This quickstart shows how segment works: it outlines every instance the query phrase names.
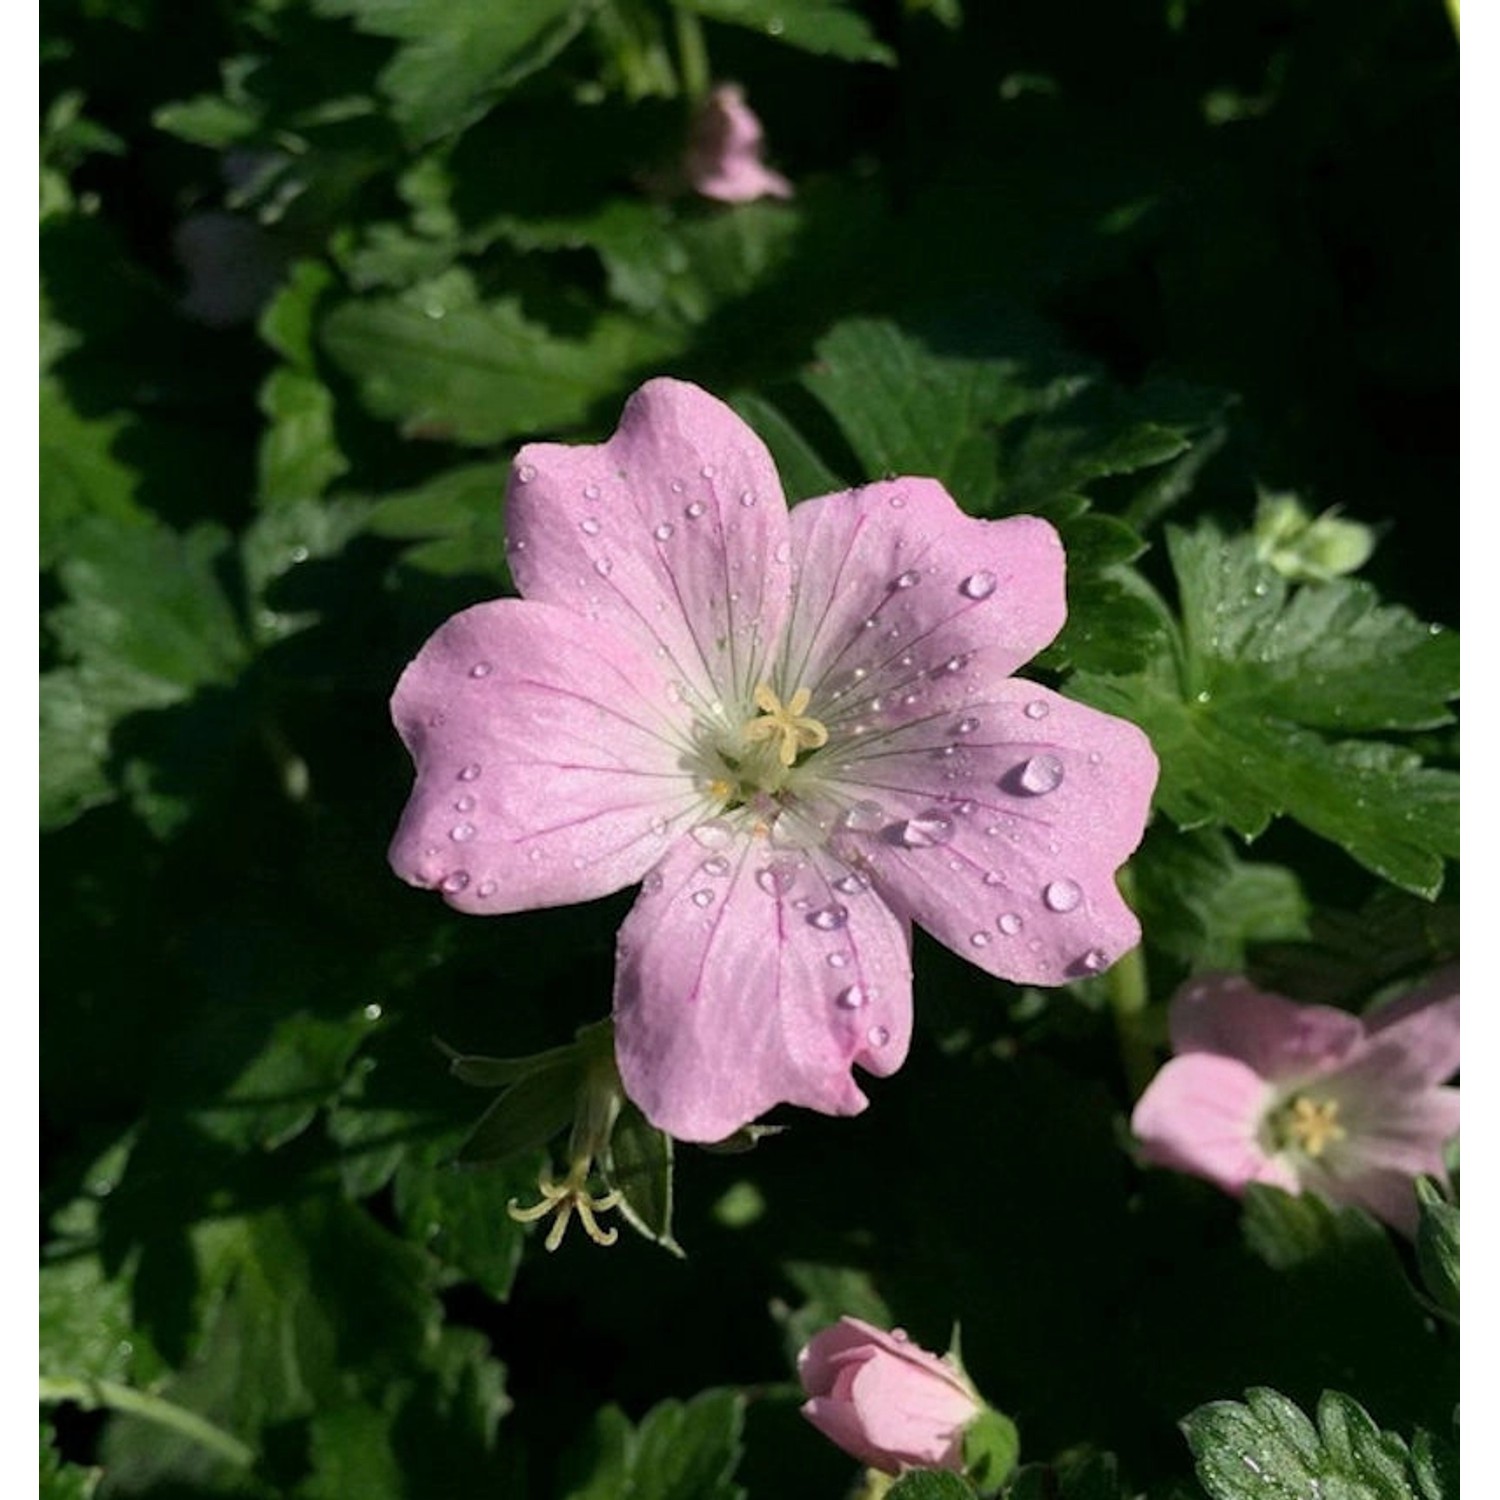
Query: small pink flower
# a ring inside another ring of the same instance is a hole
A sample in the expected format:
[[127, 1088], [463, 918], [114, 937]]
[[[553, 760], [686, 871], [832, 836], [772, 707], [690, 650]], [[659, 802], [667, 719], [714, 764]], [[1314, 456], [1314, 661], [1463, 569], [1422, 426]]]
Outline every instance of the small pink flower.
[[985, 1409], [967, 1378], [948, 1361], [913, 1345], [904, 1333], [885, 1331], [858, 1319], [846, 1317], [815, 1335], [798, 1357], [798, 1372], [808, 1398], [801, 1412], [829, 1439], [865, 1465], [889, 1473], [916, 1466], [962, 1471], [964, 1431]]
[[758, 118], [745, 101], [742, 88], [735, 84], [718, 84], [700, 106], [693, 123], [684, 165], [690, 187], [703, 196], [726, 203], [742, 203], [765, 197], [790, 198], [793, 190], [787, 179], [765, 166], [761, 160], [763, 129]]
[[1053, 637], [1064, 619], [1063, 554], [1056, 532], [1041, 519], [971, 519], [934, 480], [896, 479], [787, 507], [766, 447], [729, 408], [690, 384], [658, 378], [630, 398], [615, 436], [601, 446], [528, 445], [517, 457], [506, 503], [511, 570], [523, 596], [471, 607], [440, 628], [401, 677], [392, 716], [417, 765], [418, 780], [390, 851], [395, 872], [469, 914], [499, 913], [593, 899], [640, 880], [644, 886], [619, 935], [614, 1002], [617, 1058], [626, 1090], [655, 1125], [684, 1140], [720, 1140], [781, 1101], [842, 1115], [866, 1106], [851, 1067], [887, 1076], [902, 1064], [911, 1034], [910, 921], [984, 969], [1019, 982], [1053, 984], [1102, 970], [1140, 938], [1112, 874], [1140, 841], [1157, 765], [1136, 727], [1010, 675]]
[[1412, 993], [1361, 1018], [1336, 1009], [1302, 1004], [1256, 990], [1243, 977], [1209, 975], [1189, 983], [1171, 1002], [1170, 1021], [1175, 1057], [1162, 1068], [1136, 1106], [1131, 1124], [1148, 1161], [1198, 1175], [1237, 1195], [1254, 1181], [1296, 1192], [1311, 1190], [1333, 1202], [1359, 1205], [1406, 1233], [1414, 1233], [1418, 1217], [1414, 1178], [1444, 1173], [1442, 1146], [1459, 1128], [1459, 1090], [1443, 1085], [1460, 1063], [1457, 967], [1441, 971]]

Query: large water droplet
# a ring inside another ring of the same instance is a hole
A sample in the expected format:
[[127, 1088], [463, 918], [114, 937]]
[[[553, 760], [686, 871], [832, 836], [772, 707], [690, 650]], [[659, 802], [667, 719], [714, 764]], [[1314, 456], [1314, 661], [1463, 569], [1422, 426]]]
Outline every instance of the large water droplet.
[[979, 949], [988, 946], [990, 942], [989, 934], [986, 931], [980, 930], [972, 933], [970, 939], [971, 944]]
[[851, 871], [834, 880], [833, 887], [842, 894], [849, 895], [858, 894], [868, 890], [871, 884], [870, 878], [861, 871]]
[[848, 807], [839, 820], [842, 827], [857, 832], [869, 832], [880, 828], [886, 820], [886, 814], [880, 804], [871, 800], [862, 800]]
[[741, 492], [739, 498], [739, 502], [742, 507], [749, 508], [755, 506], [757, 498], [753, 491], [747, 489]]
[[712, 877], [725, 877], [731, 869], [730, 863], [725, 857], [716, 855], [703, 862], [701, 868], [704, 873]]
[[1030, 758], [1020, 767], [1017, 779], [1021, 788], [1032, 795], [1044, 795], [1054, 791], [1062, 784], [1064, 777], [1064, 766], [1059, 757], [1048, 752]]
[[962, 735], [968, 735], [979, 729], [980, 721], [974, 717], [965, 717], [959, 721], [955, 727], [955, 733]]
[[1082, 889], [1076, 882], [1066, 877], [1049, 883], [1042, 892], [1044, 904], [1052, 911], [1059, 913], [1070, 912], [1077, 908], [1082, 899]]
[[693, 892], [690, 898], [695, 907], [705, 908], [712, 904], [715, 898], [714, 894], [711, 890], [704, 888]]
[[590, 517], [580, 521], [580, 528], [587, 536], [595, 536], [599, 534], [601, 528], [600, 523], [596, 518]]
[[1047, 703], [1042, 700], [1033, 700], [1026, 704], [1023, 711], [1026, 717], [1032, 720], [1040, 720], [1046, 717], [1049, 711]]
[[992, 572], [982, 570], [969, 575], [960, 582], [959, 592], [971, 600], [982, 600], [992, 596], [997, 586], [997, 578]]
[[807, 919], [810, 925], [821, 931], [832, 931], [840, 929], [847, 925], [848, 917], [847, 908], [835, 903], [812, 912]]
[[901, 824], [898, 833], [899, 842], [907, 848], [922, 848], [940, 846], [952, 838], [954, 830], [953, 819], [947, 814], [934, 808], [917, 817], [907, 820]]
[[1090, 973], [1101, 973], [1108, 965], [1108, 958], [1104, 951], [1097, 948], [1093, 948], [1084, 953], [1079, 962], [1082, 968]]
[[694, 500], [685, 507], [685, 515], [691, 520], [695, 520], [703, 515], [706, 508], [703, 502]]
[[470, 884], [470, 875], [464, 871], [453, 871], [445, 877], [441, 883], [441, 890], [451, 894], [463, 891]]
[[1018, 914], [1011, 912], [1000, 914], [997, 920], [997, 928], [1003, 935], [1014, 936], [1022, 930], [1023, 920]]
[[477, 763], [470, 763], [461, 768], [457, 775], [457, 779], [462, 782], [471, 782], [477, 779], [481, 773], [481, 766]]
[[693, 828], [691, 836], [702, 847], [709, 849], [718, 849], [726, 847], [733, 840], [733, 831], [729, 824], [721, 820], [715, 819], [700, 824]]
[[453, 827], [450, 831], [450, 838], [455, 842], [466, 842], [472, 840], [476, 835], [477, 830], [471, 822], [461, 822]]
[[866, 1034], [868, 1042], [875, 1047], [882, 1047], [890, 1041], [890, 1030], [884, 1026], [878, 1025], [870, 1028]]
[[855, 984], [841, 991], [836, 997], [836, 1004], [841, 1008], [847, 1010], [857, 1010], [862, 1008], [869, 1002], [869, 994], [863, 986]]
[[668, 522], [663, 522], [654, 527], [653, 536], [659, 542], [664, 542], [670, 539], [674, 532], [674, 526]]
[[755, 879], [759, 888], [767, 894], [778, 897], [789, 891], [795, 882], [795, 872], [789, 867], [782, 865], [771, 865], [763, 868], [756, 873]]
[[912, 587], [920, 582], [920, 573], [914, 569], [909, 569], [904, 571], [895, 578], [892, 585], [896, 590], [904, 590]]
[[462, 814], [471, 812], [476, 804], [475, 798], [466, 794], [457, 798], [453, 804], [454, 811]]

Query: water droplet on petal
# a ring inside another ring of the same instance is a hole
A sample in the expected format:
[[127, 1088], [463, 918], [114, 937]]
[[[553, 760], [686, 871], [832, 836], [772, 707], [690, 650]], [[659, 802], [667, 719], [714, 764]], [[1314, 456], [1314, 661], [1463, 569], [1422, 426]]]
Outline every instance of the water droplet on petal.
[[775, 561], [779, 563], [787, 563], [790, 559], [792, 550], [789, 542], [783, 541], [776, 546], [773, 555]]
[[972, 933], [970, 939], [971, 944], [976, 947], [981, 948], [988, 946], [990, 939], [989, 935], [986, 931], [980, 930]]
[[997, 872], [993, 871], [987, 871], [983, 877], [983, 882], [986, 886], [997, 887], [1005, 884], [1005, 877]]
[[838, 969], [846, 967], [848, 960], [848, 955], [842, 951], [831, 953], [827, 955], [827, 963], [830, 967]]
[[478, 885], [477, 890], [477, 895], [482, 898], [488, 898], [494, 895], [498, 887], [496, 882], [492, 880], [485, 880]]
[[870, 1028], [866, 1034], [868, 1042], [875, 1047], [882, 1047], [890, 1041], [890, 1033], [887, 1027], [878, 1025]]
[[706, 508], [702, 501], [694, 501], [685, 506], [685, 514], [690, 520], [694, 520], [702, 516]]
[[771, 865], [763, 868], [756, 873], [755, 880], [760, 889], [769, 895], [778, 897], [786, 893], [795, 882], [795, 872], [785, 865]]
[[898, 494], [892, 495], [889, 501], [891, 508], [896, 509], [904, 508], [906, 504], [906, 500], [904, 495]]
[[481, 773], [481, 766], [477, 763], [470, 763], [461, 768], [457, 775], [457, 779], [462, 782], [471, 782], [477, 779]]
[[1059, 913], [1069, 912], [1077, 908], [1082, 899], [1082, 888], [1072, 879], [1063, 878], [1049, 883], [1042, 892], [1044, 904], [1052, 911]]
[[857, 1010], [862, 1008], [868, 1003], [869, 997], [868, 993], [863, 986], [855, 984], [841, 991], [836, 998], [836, 1004], [841, 1008], [847, 1010]]
[[914, 569], [909, 569], [904, 571], [893, 580], [892, 587], [898, 590], [904, 590], [914, 586], [920, 582], [920, 573]]
[[463, 891], [470, 884], [470, 877], [468, 873], [463, 871], [454, 871], [447, 875], [441, 883], [441, 890], [451, 894]]
[[609, 558], [602, 557], [595, 560], [594, 565], [594, 570], [600, 577], [607, 577], [612, 572], [613, 564]]
[[[596, 518], [590, 517], [580, 521], [580, 528], [587, 536], [595, 536], [599, 534], [601, 528], [600, 523]], [[594, 499], [597, 495], [597, 488], [594, 496], [589, 497]]]
[[453, 810], [459, 813], [467, 813], [472, 811], [476, 804], [475, 798], [469, 795], [462, 795], [453, 802]]
[[709, 849], [719, 849], [728, 845], [733, 838], [733, 831], [729, 824], [719, 819], [712, 819], [693, 828], [691, 835], [700, 846]]
[[1049, 711], [1047, 703], [1041, 700], [1034, 700], [1026, 704], [1023, 711], [1026, 717], [1032, 720], [1040, 720], [1046, 717]]
[[841, 826], [852, 831], [861, 832], [873, 831], [881, 827], [886, 820], [886, 814], [880, 804], [871, 800], [861, 800], [850, 807], [841, 815], [840, 822]]
[[870, 878], [861, 871], [851, 871], [833, 881], [833, 887], [842, 894], [849, 895], [858, 894], [868, 890], [871, 884]]
[[652, 819], [649, 826], [649, 831], [655, 836], [659, 838], [665, 836], [667, 829], [667, 822], [665, 818], [659, 816]]
[[673, 493], [678, 494], [684, 493], [685, 485], [683, 481], [679, 479], [673, 479], [670, 484], [670, 488]]
[[1096, 948], [1087, 951], [1080, 960], [1081, 967], [1091, 973], [1100, 973], [1108, 966], [1108, 959], [1103, 950]]
[[705, 908], [712, 904], [715, 898], [711, 890], [704, 888], [693, 892], [690, 899], [696, 907]]
[[996, 576], [991, 572], [982, 570], [969, 575], [959, 584], [959, 591], [965, 597], [976, 601], [988, 598], [995, 592], [997, 585]]
[[807, 919], [810, 925], [821, 931], [831, 931], [840, 929], [847, 925], [848, 913], [844, 906], [837, 904], [831, 904], [810, 913]]
[[485, 660], [474, 664], [470, 669], [469, 674], [471, 678], [480, 679], [489, 676], [493, 669], [493, 665]]
[[664, 542], [670, 539], [674, 532], [674, 526], [668, 522], [663, 522], [654, 527], [653, 536], [659, 542]]
[[979, 728], [980, 722], [976, 717], [965, 717], [958, 722], [954, 732], [960, 735], [969, 735]]
[[701, 477], [707, 480], [713, 478], [716, 472], [714, 466], [710, 464], [706, 464], [701, 467], [700, 472]]
[[536, 472], [535, 468], [529, 464], [523, 464], [518, 467], [516, 471], [516, 476], [519, 482], [524, 483], [529, 483], [535, 478]]
[[753, 492], [749, 490], [744, 490], [739, 497], [739, 502], [742, 507], [749, 508], [755, 506], [757, 498]]
[[477, 830], [471, 822], [461, 822], [453, 827], [450, 831], [450, 838], [455, 842], [466, 842], [471, 840], [475, 837]]
[[643, 891], [649, 895], [658, 893], [663, 886], [664, 878], [660, 871], [653, 869], [647, 873], [643, 880]]
[[1059, 757], [1048, 752], [1030, 758], [1020, 768], [1017, 780], [1021, 788], [1030, 794], [1040, 796], [1055, 791], [1064, 781], [1064, 766]]
[[728, 874], [731, 867], [729, 861], [722, 856], [713, 856], [702, 863], [701, 868], [705, 874], [714, 877], [722, 877]]
[[941, 811], [933, 809], [915, 818], [910, 819], [901, 824], [898, 833], [899, 842], [907, 848], [920, 848], [940, 846], [952, 839], [954, 828], [952, 817]]
[[1009, 912], [1000, 915], [997, 920], [997, 928], [1003, 935], [1013, 936], [1020, 932], [1023, 926], [1023, 920], [1017, 913]]

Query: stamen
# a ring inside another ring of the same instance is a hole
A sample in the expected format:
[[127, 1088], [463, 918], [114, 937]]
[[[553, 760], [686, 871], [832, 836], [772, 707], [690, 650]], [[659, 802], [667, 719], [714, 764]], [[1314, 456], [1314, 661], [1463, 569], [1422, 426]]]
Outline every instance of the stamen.
[[1284, 1114], [1285, 1129], [1300, 1150], [1309, 1157], [1316, 1158], [1322, 1155], [1329, 1145], [1346, 1138], [1347, 1130], [1337, 1122], [1339, 1107], [1337, 1100], [1319, 1100], [1299, 1095], [1293, 1099]]
[[811, 702], [811, 690], [805, 687], [797, 689], [785, 705], [769, 684], [763, 682], [754, 691], [754, 702], [762, 711], [761, 715], [748, 721], [741, 732], [748, 741], [777, 740], [777, 757], [783, 767], [791, 768], [800, 750], [820, 748], [828, 742], [828, 729], [821, 721], [804, 713]]
[[587, 1236], [602, 1247], [614, 1244], [619, 1236], [616, 1228], [601, 1228], [594, 1216], [614, 1208], [621, 1202], [621, 1194], [615, 1189], [595, 1197], [586, 1190], [592, 1163], [586, 1155], [574, 1160], [567, 1177], [561, 1184], [556, 1183], [548, 1170], [544, 1169], [537, 1180], [541, 1201], [523, 1208], [515, 1198], [507, 1204], [507, 1214], [517, 1222], [535, 1222], [549, 1215], [556, 1215], [543, 1243], [550, 1253], [560, 1246], [575, 1210]]

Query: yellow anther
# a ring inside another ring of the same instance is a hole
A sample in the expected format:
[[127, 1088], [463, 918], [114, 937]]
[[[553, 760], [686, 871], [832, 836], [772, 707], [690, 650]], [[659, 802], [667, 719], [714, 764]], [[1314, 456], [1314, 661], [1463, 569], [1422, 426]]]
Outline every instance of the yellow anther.
[[732, 798], [735, 788], [733, 783], [723, 778], [719, 778], [710, 782], [707, 790], [710, 797], [722, 802], [727, 802]]
[[1329, 1145], [1345, 1138], [1348, 1132], [1337, 1121], [1339, 1106], [1336, 1100], [1317, 1100], [1304, 1096], [1297, 1096], [1291, 1102], [1285, 1117], [1286, 1130], [1291, 1138], [1303, 1153], [1312, 1158], [1320, 1157]]
[[594, 1216], [616, 1207], [621, 1200], [621, 1193], [612, 1190], [600, 1196], [590, 1195], [586, 1186], [591, 1167], [591, 1161], [585, 1156], [574, 1161], [565, 1180], [559, 1185], [545, 1168], [539, 1179], [540, 1202], [523, 1208], [514, 1197], [507, 1205], [508, 1216], [519, 1222], [533, 1222], [553, 1214], [557, 1215], [545, 1238], [545, 1247], [550, 1253], [559, 1247], [575, 1209], [587, 1236], [601, 1246], [611, 1246], [618, 1239], [618, 1229], [601, 1228]]
[[777, 740], [777, 755], [782, 767], [792, 767], [801, 749], [816, 749], [828, 743], [828, 731], [822, 721], [804, 714], [811, 700], [811, 691], [805, 687], [797, 689], [785, 705], [768, 683], [761, 683], [754, 691], [754, 701], [762, 715], [748, 721], [743, 728], [744, 737], [749, 741]]

